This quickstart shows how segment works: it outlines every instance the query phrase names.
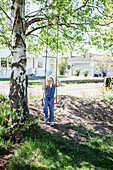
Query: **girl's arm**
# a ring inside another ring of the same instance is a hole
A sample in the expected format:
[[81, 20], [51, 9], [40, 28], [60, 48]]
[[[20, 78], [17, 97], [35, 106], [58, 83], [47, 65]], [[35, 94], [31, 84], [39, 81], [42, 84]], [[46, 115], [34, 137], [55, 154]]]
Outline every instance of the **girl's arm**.
[[46, 88], [46, 80], [45, 78], [42, 86], [42, 90], [45, 90]]
[[56, 87], [60, 87], [62, 85], [58, 79], [58, 77], [56, 77], [56, 81], [57, 81]]

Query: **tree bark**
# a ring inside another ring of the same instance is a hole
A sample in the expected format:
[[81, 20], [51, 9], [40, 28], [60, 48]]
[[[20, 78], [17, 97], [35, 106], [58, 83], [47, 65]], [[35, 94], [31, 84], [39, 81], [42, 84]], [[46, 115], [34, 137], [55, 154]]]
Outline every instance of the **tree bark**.
[[12, 54], [13, 58], [12, 67], [11, 77], [10, 86], [10, 92], [9, 94], [11, 111], [13, 111], [15, 109], [18, 113], [20, 105], [19, 104], [20, 102], [22, 109], [23, 107], [23, 111], [21, 114], [21, 119], [24, 120], [29, 116], [28, 102], [27, 97], [26, 76], [26, 51], [25, 32], [25, 0], [12, 0], [11, 7], [12, 25]]

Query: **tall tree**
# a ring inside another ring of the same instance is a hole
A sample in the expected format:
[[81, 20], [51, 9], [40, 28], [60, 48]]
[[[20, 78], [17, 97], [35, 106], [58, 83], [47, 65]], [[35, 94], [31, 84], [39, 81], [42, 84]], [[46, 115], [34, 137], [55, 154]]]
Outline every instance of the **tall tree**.
[[[56, 39], [57, 37], [57, 29], [59, 29], [59, 42], [58, 46], [60, 51], [65, 51], [69, 48], [70, 49], [78, 52], [80, 51], [84, 53], [87, 52], [86, 44], [91, 45], [96, 45], [100, 48], [101, 41], [104, 35], [102, 32], [102, 27], [106, 26], [106, 25], [110, 27], [113, 23], [112, 4], [112, 0], [25, 0], [11, 0], [11, 4], [9, 0], [1, 0], [0, 3], [0, 42], [7, 45], [11, 51], [13, 59], [10, 88], [10, 92], [9, 96], [10, 98], [11, 112], [14, 108], [18, 111], [20, 102], [23, 109], [22, 119], [25, 119], [29, 114], [27, 97], [26, 82], [26, 49], [30, 52], [33, 51], [37, 52], [45, 48], [45, 45], [48, 38], [48, 47], [53, 51], [55, 51], [57, 47]], [[11, 10], [11, 17], [9, 11], [9, 10]], [[46, 33], [48, 29], [48, 34]], [[110, 46], [108, 44], [107, 48]]]

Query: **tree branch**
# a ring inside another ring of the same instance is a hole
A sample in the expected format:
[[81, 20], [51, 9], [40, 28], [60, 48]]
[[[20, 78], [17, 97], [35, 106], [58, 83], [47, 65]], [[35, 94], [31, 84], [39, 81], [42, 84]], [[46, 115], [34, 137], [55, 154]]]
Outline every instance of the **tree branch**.
[[106, 24], [97, 24], [100, 26], [105, 26], [109, 25], [113, 23], [113, 21], [111, 22], [110, 22]]
[[80, 10], [81, 8], [85, 7], [89, 0], [87, 0], [84, 5], [83, 5], [76, 9], [76, 11]]
[[[26, 37], [32, 33], [33, 32], [40, 29], [45, 28], [48, 26], [51, 26], [55, 24], [50, 23], [50, 24], [39, 27], [36, 28], [30, 31], [26, 34]], [[90, 23], [72, 23], [69, 25], [68, 25], [64, 23], [61, 23], [58, 25], [62, 26], [63, 25], [67, 27], [72, 27], [72, 25], [83, 25], [87, 24], [88, 25]]]
[[[67, 37], [73, 39], [75, 38], [73, 37], [72, 37], [68, 35], [67, 36], [67, 32], [66, 34], [64, 30], [62, 27], [62, 25], [58, 24], [61, 26], [61, 30], [59, 27], [59, 31]], [[54, 27], [51, 28], [56, 29]]]
[[[52, 49], [52, 47], [48, 44], [47, 43], [47, 42], [40, 38], [38, 35], [34, 34], [29, 34], [37, 37], [46, 44]], [[55, 50], [52, 51], [57, 52]]]
[[104, 14], [100, 11], [98, 6], [90, 5], [86, 5], [87, 7], [91, 7], [92, 9], [92, 7], [97, 9], [100, 14], [106, 17], [108, 17], [113, 18], [112, 16], [108, 16]]
[[[37, 16], [43, 9], [48, 8], [48, 6], [42, 8], [39, 11], [37, 10], [37, 11], [34, 11], [25, 16], [25, 18], [34, 17]], [[32, 15], [32, 16], [28, 16], [31, 15], [31, 14], [36, 13], [36, 14]], [[37, 12], [37, 13], [36, 12]]]
[[12, 22], [11, 18], [10, 18], [1, 6], [0, 7], [0, 8], [4, 13], [11, 22]]
[[30, 31], [26, 34], [26, 37], [29, 35], [33, 32], [40, 29], [47, 27], [47, 25], [39, 27], [38, 27]]
[[36, 22], [42, 21], [45, 20], [45, 16], [44, 18], [36, 18], [32, 19], [28, 22], [26, 24], [26, 29], [32, 24]]
[[11, 53], [12, 51], [12, 46], [8, 40], [7, 41], [7, 37], [4, 37], [0, 35], [1, 38], [5, 40], [5, 44], [7, 44], [9, 49], [10, 49]]

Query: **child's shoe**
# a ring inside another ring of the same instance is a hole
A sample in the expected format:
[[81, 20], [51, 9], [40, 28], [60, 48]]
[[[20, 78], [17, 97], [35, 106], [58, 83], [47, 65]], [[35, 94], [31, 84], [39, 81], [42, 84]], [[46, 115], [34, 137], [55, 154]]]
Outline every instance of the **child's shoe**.
[[47, 123], [48, 122], [48, 118], [45, 118], [45, 122]]
[[50, 125], [53, 126], [54, 126], [54, 122], [50, 122]]

